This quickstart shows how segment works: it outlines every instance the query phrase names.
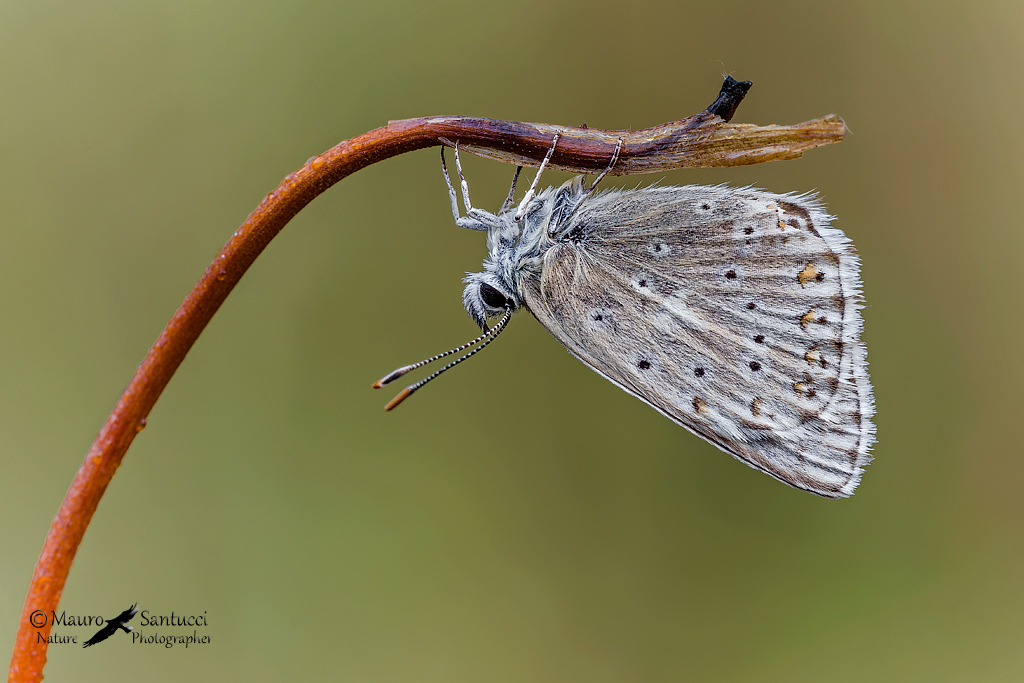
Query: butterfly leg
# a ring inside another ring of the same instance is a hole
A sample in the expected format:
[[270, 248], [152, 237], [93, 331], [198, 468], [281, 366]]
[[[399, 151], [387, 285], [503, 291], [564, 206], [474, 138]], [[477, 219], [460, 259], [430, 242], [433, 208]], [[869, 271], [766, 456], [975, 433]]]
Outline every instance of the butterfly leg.
[[552, 144], [541, 164], [531, 186], [524, 197], [519, 206], [514, 217], [514, 221], [518, 222], [522, 219], [530, 202], [534, 197], [539, 180], [541, 176], [552, 156], [560, 136], [560, 133], [555, 133], [552, 142]]
[[582, 199], [592, 193], [600, 182], [610, 171], [618, 160], [623, 144], [622, 138], [618, 138], [616, 146], [610, 161], [606, 168], [602, 171], [588, 188], [584, 192]]
[[[501, 227], [502, 223], [498, 217], [482, 209], [472, 207], [469, 196], [468, 185], [463, 174], [458, 149], [457, 141], [454, 146], [456, 168], [460, 179], [463, 198], [467, 213], [465, 217], [460, 216], [457, 202], [456, 193], [447, 169], [443, 145], [441, 151], [442, 170], [448, 189], [453, 217], [458, 226], [467, 229], [483, 231], [493, 228]], [[450, 144], [446, 139], [441, 141]]]
[[464, 204], [466, 209], [467, 217], [484, 225], [490, 228], [500, 228], [506, 224], [493, 214], [483, 209], [479, 209], [472, 206], [469, 195], [468, 183], [465, 179], [461, 165], [461, 161], [459, 153], [459, 146], [457, 141], [454, 147], [454, 154], [456, 169], [458, 175], [460, 179], [461, 189]]
[[518, 179], [522, 170], [523, 166], [517, 166], [516, 170], [513, 177], [509, 193], [506, 199], [499, 210], [499, 215], [511, 209], [513, 205], [514, 195]]
[[619, 138], [609, 164], [606, 167], [597, 177], [590, 186], [583, 190], [576, 201], [576, 203], [572, 210], [567, 216], [551, 226], [554, 230], [549, 229], [549, 236], [553, 239], [560, 226], [567, 225], [569, 220], [582, 205], [583, 201], [594, 191], [599, 183], [610, 171], [618, 160], [623, 143], [622, 138]]

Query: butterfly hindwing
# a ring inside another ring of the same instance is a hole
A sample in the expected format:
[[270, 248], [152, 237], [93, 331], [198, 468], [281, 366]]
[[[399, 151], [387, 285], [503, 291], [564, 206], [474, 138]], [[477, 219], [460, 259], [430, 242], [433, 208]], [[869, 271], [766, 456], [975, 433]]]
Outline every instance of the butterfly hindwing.
[[829, 217], [812, 198], [736, 188], [691, 186], [612, 191], [588, 198], [567, 223], [559, 227], [553, 244], [543, 253], [540, 267], [520, 270], [518, 287], [524, 302], [545, 328], [576, 357], [614, 383], [733, 456], [793, 486], [829, 497], [850, 496], [859, 481], [873, 437], [873, 405], [862, 343], [858, 261], [843, 233], [828, 226]]

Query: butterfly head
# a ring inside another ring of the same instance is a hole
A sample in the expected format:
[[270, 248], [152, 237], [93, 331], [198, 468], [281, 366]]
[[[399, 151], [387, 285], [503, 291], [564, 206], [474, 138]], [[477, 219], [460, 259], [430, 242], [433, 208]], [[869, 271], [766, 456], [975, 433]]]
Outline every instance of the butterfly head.
[[463, 294], [463, 302], [467, 311], [473, 320], [484, 330], [488, 329], [487, 322], [489, 318], [502, 315], [506, 310], [514, 311], [520, 307], [521, 303], [518, 297], [510, 286], [496, 273], [488, 269], [483, 272], [468, 274], [464, 281], [466, 285]]

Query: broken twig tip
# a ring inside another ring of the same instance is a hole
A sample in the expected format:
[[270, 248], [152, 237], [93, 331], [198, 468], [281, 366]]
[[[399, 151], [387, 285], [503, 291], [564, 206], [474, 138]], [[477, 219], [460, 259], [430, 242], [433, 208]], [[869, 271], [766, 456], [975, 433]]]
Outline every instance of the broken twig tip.
[[752, 85], [752, 81], [737, 81], [730, 76], [726, 76], [718, 96], [714, 102], [705, 110], [710, 114], [717, 115], [727, 123], [732, 119], [739, 105]]

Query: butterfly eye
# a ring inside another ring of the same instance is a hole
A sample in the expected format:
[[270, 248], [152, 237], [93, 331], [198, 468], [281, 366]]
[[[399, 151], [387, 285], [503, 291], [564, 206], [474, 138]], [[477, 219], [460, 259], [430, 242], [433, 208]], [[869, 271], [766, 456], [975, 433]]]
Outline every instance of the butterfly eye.
[[509, 299], [497, 289], [486, 283], [482, 283], [479, 290], [481, 298], [486, 306], [493, 309], [503, 309], [509, 306]]

